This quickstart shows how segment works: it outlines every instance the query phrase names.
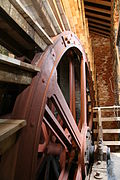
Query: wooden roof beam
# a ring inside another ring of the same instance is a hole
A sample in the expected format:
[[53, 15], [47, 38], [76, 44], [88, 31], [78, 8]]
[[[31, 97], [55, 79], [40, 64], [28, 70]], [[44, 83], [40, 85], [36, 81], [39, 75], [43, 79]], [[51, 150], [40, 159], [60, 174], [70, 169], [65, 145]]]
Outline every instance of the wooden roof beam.
[[92, 18], [88, 18], [88, 23], [89, 21], [92, 22], [98, 23], [104, 25], [111, 26], [111, 24], [102, 20], [103, 19], [99, 20]]
[[92, 23], [89, 23], [89, 27], [92, 26], [97, 27], [95, 28], [100, 28], [104, 30], [109, 30], [110, 32], [111, 28], [109, 27], [107, 27], [100, 25]]
[[61, 0], [56, 0], [56, 4], [58, 8], [59, 12], [61, 16], [61, 18], [65, 28], [65, 30], [71, 30], [70, 24], [68, 19], [63, 8]]
[[94, 30], [90, 30], [90, 34], [91, 33], [104, 37], [109, 38], [111, 36], [107, 35], [93, 31]]
[[103, 30], [91, 27], [88, 28], [91, 30], [92, 32], [92, 30], [100, 33], [104, 33], [105, 35], [109, 35], [110, 37], [110, 32], [107, 32]]
[[92, 3], [97, 4], [104, 5], [105, 6], [109, 6], [110, 7], [111, 6], [111, 2], [98, 0], [84, 0], [84, 2]]
[[48, 0], [42, 0], [42, 2], [47, 12], [47, 13], [49, 16], [58, 34], [62, 32], [62, 30], [56, 18], [52, 9]]
[[49, 3], [52, 9], [59, 24], [62, 30], [65, 31], [65, 28], [60, 14], [57, 4], [56, 0], [51, 0], [53, 1], [49, 0]]
[[105, 9], [92, 6], [85, 5], [85, 9], [91, 10], [94, 11], [101, 12], [107, 14], [111, 14], [111, 12], [112, 11], [108, 10]]
[[[93, 17], [102, 19], [107, 20], [109, 20], [110, 22], [111, 18], [112, 17], [109, 17], [102, 15], [97, 14], [89, 12], [86, 12], [87, 17], [88, 16], [92, 16]], [[88, 18], [89, 18], [90, 17], [88, 17]]]

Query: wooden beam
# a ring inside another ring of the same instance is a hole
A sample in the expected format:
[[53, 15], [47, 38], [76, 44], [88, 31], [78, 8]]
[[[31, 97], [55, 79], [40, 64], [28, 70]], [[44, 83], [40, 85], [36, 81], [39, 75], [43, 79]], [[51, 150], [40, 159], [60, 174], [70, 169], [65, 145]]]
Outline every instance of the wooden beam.
[[61, 16], [61, 18], [65, 28], [65, 30], [71, 30], [70, 24], [68, 18], [67, 20], [67, 15], [66, 17], [65, 12], [62, 5], [61, 0], [56, 0], [56, 2], [59, 12]]
[[[117, 134], [118, 133], [119, 134], [120, 133], [120, 129], [104, 129], [102, 130], [104, 134]], [[94, 133], [98, 133], [98, 129], [94, 129], [93, 133], [94, 131]]]
[[[46, 10], [44, 6], [41, 6], [43, 5], [39, 2], [34, 0], [31, 0], [33, 4], [28, 8], [32, 7], [31, 8], [32, 11], [34, 7], [34, 11], [37, 17], [36, 17], [39, 22], [42, 21], [41, 25], [42, 24], [43, 24], [42, 27], [43, 29], [44, 27], [45, 32], [51, 37], [52, 37], [56, 35], [57, 35], [57, 33], [55, 27], [54, 27], [50, 18], [49, 15], [48, 15]], [[23, 15], [24, 17], [24, 14]]]
[[14, 145], [16, 141], [17, 135], [16, 133], [22, 128], [25, 126], [26, 126], [26, 121], [24, 120], [17, 120], [13, 119], [15, 120], [7, 119], [0, 119], [0, 155], [4, 154], [6, 151]]
[[38, 72], [40, 71], [40, 69], [32, 65], [25, 63], [13, 58], [8, 57], [4, 55], [0, 55], [0, 81], [3, 82], [13, 83], [27, 85], [31, 84], [33, 76]]
[[0, 54], [0, 64], [5, 64], [10, 66], [17, 67], [21, 69], [26, 70], [30, 72], [37, 72], [35, 73], [40, 72], [40, 68], [37, 67], [37, 66], [26, 63], [21, 61], [14, 58], [12, 58], [2, 54]]
[[52, 21], [53, 24], [58, 34], [62, 32], [62, 30], [58, 22], [52, 9], [48, 0], [42, 0], [43, 5], [46, 9], [47, 13]]
[[63, 32], [64, 30], [65, 32], [65, 28], [60, 14], [57, 4], [56, 0], [51, 0], [53, 1], [49, 0], [49, 3], [51, 7], [58, 22]]
[[109, 30], [110, 32], [111, 28], [110, 27], [106, 27], [101, 25], [95, 24], [90, 22], [89, 24], [89, 28], [90, 26], [94, 26], [94, 27], [99, 29], [100, 28], [104, 30]]
[[[86, 15], [96, 18], [104, 19], [105, 20], [109, 20], [110, 22], [111, 18], [106, 16], [93, 13], [89, 12], [86, 12]], [[88, 18], [89, 18], [89, 17], [88, 16]]]
[[[101, 120], [103, 122], [115, 122], [120, 121], [120, 117], [102, 117]], [[93, 118], [94, 123], [95, 122], [98, 122], [98, 118]]]
[[[103, 145], [110, 146], [120, 146], [120, 141], [103, 141]], [[93, 143], [98, 144], [98, 142], [96, 141]]]
[[[18, 6], [23, 13], [24, 11], [24, 13], [27, 17], [29, 20], [28, 20], [32, 26], [37, 31], [39, 35], [48, 45], [53, 43], [51, 39], [48, 35], [40, 25], [38, 21], [36, 16], [31, 12], [33, 11], [30, 11], [28, 7], [30, 6], [26, 4], [29, 2], [26, 3], [26, 0], [22, 0], [24, 1], [22, 2], [18, 0], [13, 0], [15, 1], [11, 0], [15, 5], [16, 3], [17, 8]], [[34, 8], [33, 9], [34, 11]]]
[[96, 35], [98, 35], [106, 38], [110, 38], [110, 35], [106, 35], [101, 33], [98, 33], [94, 31], [90, 30], [90, 32]]
[[89, 22], [93, 22], [105, 25], [110, 26], [111, 26], [111, 24], [107, 22], [105, 22], [105, 21], [101, 19], [102, 20], [98, 20], [93, 18], [88, 18], [88, 22], [91, 21]]
[[84, 0], [84, 2], [92, 3], [102, 5], [111, 7], [109, 6], [111, 6], [111, 2], [98, 0]]
[[110, 33], [103, 30], [97, 29], [98, 28], [89, 27], [90, 30], [93, 31], [100, 33], [102, 33], [106, 35], [109, 35], [110, 37]]
[[85, 5], [85, 9], [92, 10], [92, 11], [101, 12], [107, 14], [111, 14], [111, 12], [112, 11], [108, 10], [105, 9], [92, 6]]
[[[42, 50], [45, 50], [47, 46], [48, 45], [53, 43], [53, 41], [51, 39], [40, 26], [31, 15], [27, 13], [27, 12], [20, 1], [19, 2], [16, 0], [6, 0], [5, 2], [1, 1], [0, 2], [0, 7], [15, 21], [23, 31], [29, 35]], [[25, 17], [23, 17], [23, 15], [20, 14], [24, 14]], [[33, 27], [34, 25], [34, 29]]]
[[20, 129], [24, 127], [25, 125], [26, 127], [26, 121], [24, 120], [18, 120], [4, 119], [0, 119], [0, 142], [7, 138], [11, 135], [18, 131]]

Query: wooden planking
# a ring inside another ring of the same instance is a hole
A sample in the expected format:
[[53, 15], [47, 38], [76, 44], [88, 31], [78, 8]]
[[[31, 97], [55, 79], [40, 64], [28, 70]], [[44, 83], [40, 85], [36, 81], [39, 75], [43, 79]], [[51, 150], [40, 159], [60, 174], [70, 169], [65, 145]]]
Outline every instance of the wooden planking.
[[89, 17], [88, 22], [93, 22], [97, 23], [108, 26], [112, 26], [111, 25], [110, 23], [112, 22], [106, 22], [102, 19], [100, 20], [101, 19], [97, 20], [99, 19], [94, 19]]
[[[103, 141], [103, 145], [110, 146], [120, 146], [120, 141]], [[97, 144], [97, 141], [93, 142], [96, 144]]]
[[[35, 15], [38, 17], [36, 17], [38, 21], [38, 22], [42, 21], [41, 26], [42, 24], [42, 27], [49, 36], [52, 37], [56, 35], [57, 35], [57, 33], [54, 26], [53, 25], [51, 20], [48, 14], [47, 13], [46, 9], [45, 8], [40, 2], [32, 0], [32, 4], [33, 3], [31, 7], [31, 9], [34, 8], [34, 13], [38, 15]], [[24, 14], [23, 15], [24, 17]]]
[[111, 6], [111, 2], [105, 1], [101, 0], [103, 1], [99, 0], [84, 0], [84, 2], [87, 2], [101, 5], [108, 6], [110, 7]]
[[[97, 32], [93, 30], [91, 30], [89, 31], [95, 34], [106, 38], [110, 38], [110, 35], [102, 33]], [[100, 103], [100, 100], [99, 101]]]
[[75, 33], [76, 33], [75, 24], [74, 23], [74, 19], [72, 13], [72, 8], [71, 10], [70, 2], [65, 0], [62, 0], [62, 4], [65, 11], [65, 13], [69, 21], [71, 28], [71, 30]]
[[85, 9], [92, 10], [92, 11], [101, 12], [107, 14], [111, 14], [111, 12], [112, 11], [108, 10], [105, 9], [92, 6], [85, 5]]
[[58, 22], [63, 32], [64, 30], [65, 32], [65, 28], [60, 14], [57, 4], [56, 0], [51, 0], [53, 1], [49, 0], [50, 5]]
[[[111, 121], [109, 122], [114, 121], [112, 122], [116, 121], [120, 121], [120, 117], [109, 117], [103, 118], [102, 116], [101, 121], [103, 122], [107, 122]], [[98, 122], [98, 118], [94, 118], [93, 121], [94, 122]]]
[[37, 66], [26, 63], [21, 61], [14, 58], [9, 57], [5, 55], [0, 54], [0, 64], [5, 64], [15, 67], [15, 66], [20, 68], [21, 69], [26, 70], [30, 72], [40, 72], [40, 68], [37, 67]]
[[89, 22], [89, 27], [92, 26], [94, 26], [96, 28], [101, 28], [101, 29], [110, 31], [110, 27], [107, 27], [100, 25]]
[[61, 18], [65, 28], [65, 30], [70, 30], [71, 29], [69, 21], [66, 15], [65, 16], [65, 12], [62, 5], [61, 0], [56, 0], [56, 4], [58, 8]]
[[52, 21], [53, 24], [58, 34], [62, 32], [62, 30], [59, 24], [53, 11], [48, 0], [42, 0], [42, 2], [47, 12], [47, 13]]
[[[120, 129], [104, 129], [102, 130], [103, 134], [108, 134], [106, 133], [110, 134], [114, 134], [117, 133], [115, 134], [120, 133]], [[94, 129], [93, 131], [94, 133], [98, 133], [98, 129]]]
[[0, 119], [0, 142], [4, 140], [16, 132], [20, 129], [24, 127], [25, 125], [26, 127], [26, 121], [24, 120], [14, 120], [4, 119]]
[[108, 35], [109, 37], [110, 33], [111, 32], [107, 32], [103, 30], [91, 27], [89, 27], [89, 29], [96, 32], [103, 33], [104, 35]]
[[[1, 66], [0, 69], [0, 82], [12, 83], [26, 85], [30, 85], [32, 81], [32, 74], [31, 74], [27, 72], [25, 72], [21, 70], [18, 71], [18, 68], [17, 70], [10, 68], [10, 70], [8, 66], [4, 67], [6, 66]], [[6, 70], [7, 68], [7, 72]]]
[[[21, 27], [41, 48], [43, 50], [45, 50], [47, 46], [48, 45], [53, 43], [51, 39], [46, 33], [43, 29], [35, 19], [23, 5], [20, 1], [16, 0], [10, 0], [10, 2], [7, 0], [5, 0], [5, 2], [0, 1], [0, 7], [5, 10], [6, 13]], [[24, 16], [27, 18], [25, 19], [22, 15], [20, 14], [24, 14]]]
[[27, 85], [31, 84], [33, 76], [38, 72], [40, 72], [40, 69], [33, 65], [25, 63], [13, 58], [8, 57], [4, 55], [0, 54], [0, 81], [3, 82], [13, 83]]
[[120, 141], [103, 141], [103, 144], [106, 145], [111, 146], [109, 145], [117, 146], [115, 145], [120, 145]]
[[110, 17], [102, 15], [103, 14], [99, 15], [101, 14], [97, 14], [90, 12], [86, 12], [86, 15], [90, 16], [94, 18], [99, 18], [105, 20], [109, 20], [110, 22], [111, 18]]
[[[89, 26], [89, 27], [93, 26], [91, 27], [96, 27], [96, 30], [90, 29], [90, 31], [97, 33], [101, 35], [101, 33], [105, 33], [103, 34], [106, 35], [106, 32], [107, 30], [111, 32], [111, 11], [112, 3], [107, 1], [88, 0], [84, 0], [86, 13], [86, 17], [88, 18]], [[104, 27], [101, 25], [110, 26], [108, 27]], [[92, 24], [92, 25], [90, 24], [91, 22]], [[103, 30], [103, 32], [100, 31]], [[110, 34], [107, 35], [110, 36]]]

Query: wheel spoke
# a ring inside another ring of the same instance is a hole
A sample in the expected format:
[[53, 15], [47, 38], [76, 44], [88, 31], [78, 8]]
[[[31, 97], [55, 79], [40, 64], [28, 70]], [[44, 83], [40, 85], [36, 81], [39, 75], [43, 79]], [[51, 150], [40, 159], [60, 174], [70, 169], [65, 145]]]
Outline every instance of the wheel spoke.
[[82, 178], [81, 165], [78, 165], [78, 166], [75, 179], [78, 180], [78, 179], [81, 180]]
[[39, 154], [40, 152], [44, 152], [47, 146], [49, 141], [49, 137], [46, 126], [43, 121], [42, 123], [41, 127], [42, 125], [42, 130], [44, 139], [44, 143], [40, 144], [39, 143], [38, 149]]
[[68, 106], [60, 89], [58, 85], [56, 85], [55, 94], [54, 96], [53, 94], [52, 100], [56, 107], [56, 108], [60, 114], [61, 117], [63, 121], [66, 125], [66, 126], [68, 129], [71, 135], [76, 143], [76, 144], [80, 149], [80, 146], [81, 142], [80, 144], [81, 135], [74, 119]]
[[63, 129], [60, 125], [55, 117], [47, 105], [46, 104], [45, 111], [45, 117], [43, 119], [44, 121], [49, 127], [52, 131], [57, 137], [60, 141], [65, 146], [69, 149], [71, 148], [72, 144], [66, 135]]

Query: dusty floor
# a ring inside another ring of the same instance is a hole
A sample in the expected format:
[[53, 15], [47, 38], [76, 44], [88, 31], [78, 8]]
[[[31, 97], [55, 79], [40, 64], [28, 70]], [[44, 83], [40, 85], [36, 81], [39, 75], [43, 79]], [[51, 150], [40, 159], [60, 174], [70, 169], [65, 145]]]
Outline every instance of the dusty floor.
[[120, 180], [120, 153], [111, 153], [111, 160], [109, 160], [108, 165], [108, 180]]

